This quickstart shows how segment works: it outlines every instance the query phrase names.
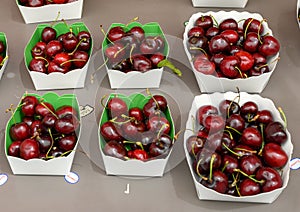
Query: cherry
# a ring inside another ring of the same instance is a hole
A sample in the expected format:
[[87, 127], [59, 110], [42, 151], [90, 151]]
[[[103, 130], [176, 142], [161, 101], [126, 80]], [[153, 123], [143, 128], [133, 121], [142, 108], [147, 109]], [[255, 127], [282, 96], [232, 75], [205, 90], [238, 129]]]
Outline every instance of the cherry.
[[40, 134], [42, 130], [42, 124], [41, 120], [34, 120], [30, 126], [31, 136], [35, 136]]
[[157, 132], [159, 132], [163, 134], [168, 134], [170, 131], [171, 127], [169, 122], [166, 118], [159, 116], [153, 116], [148, 119], [146, 126], [147, 124], [147, 129], [153, 132], [159, 133]]
[[248, 52], [250, 53], [254, 53], [257, 52], [258, 48], [260, 44], [259, 38], [257, 33], [253, 32], [249, 32], [246, 36], [246, 37], [243, 43], [243, 49]]
[[211, 60], [215, 65], [215, 66], [219, 68], [221, 62], [226, 56], [226, 55], [222, 53], [218, 53], [211, 56], [213, 57], [210, 58], [210, 62]]
[[[65, 52], [61, 52], [57, 54], [56, 54], [53, 59], [52, 62], [57, 63], [55, 64], [62, 68], [70, 69], [72, 64], [70, 60], [71, 60], [71, 56], [67, 53]], [[50, 64], [49, 65], [50, 67]]]
[[222, 156], [222, 162], [221, 167], [224, 167], [224, 172], [228, 174], [230, 174], [234, 173], [234, 172], [239, 166], [239, 164], [238, 159], [230, 155], [226, 154]]
[[56, 120], [55, 123], [54, 127], [57, 132], [64, 134], [70, 134], [76, 131], [79, 127], [79, 121], [77, 117], [70, 114], [69, 114], [65, 116]]
[[12, 140], [16, 140], [23, 141], [25, 139], [30, 137], [30, 127], [24, 122], [18, 122], [20, 123], [13, 124], [10, 128], [9, 132], [12, 139]]
[[252, 120], [254, 118], [258, 111], [258, 107], [256, 103], [252, 101], [248, 101], [246, 102], [242, 105], [240, 110], [241, 114], [246, 121], [248, 122]]
[[152, 67], [152, 65], [151, 60], [146, 57], [147, 56], [141, 55], [137, 55], [133, 57], [132, 56], [133, 65], [133, 69], [137, 71], [144, 72], [149, 71]]
[[126, 155], [126, 150], [124, 146], [120, 143], [114, 140], [111, 140], [107, 142], [104, 147], [103, 151], [106, 155], [118, 158], [122, 158], [121, 159], [125, 157]]
[[210, 150], [206, 148], [204, 148], [198, 152], [196, 160], [198, 165], [197, 167], [199, 170], [197, 171], [201, 173], [204, 172], [209, 172], [210, 170], [214, 170], [218, 169], [221, 165], [221, 163], [222, 163], [220, 154], [217, 153]]
[[161, 53], [157, 53], [153, 54], [150, 58], [150, 60], [152, 64], [152, 68], [157, 68], [159, 63], [164, 60], [166, 59], [165, 55], [164, 55]]
[[148, 103], [153, 104], [151, 105], [155, 106], [155, 110], [160, 110], [164, 112], [167, 110], [168, 103], [167, 102], [166, 98], [164, 96], [160, 95], [156, 94], [158, 95], [153, 95], [148, 101]]
[[263, 192], [268, 192], [282, 187], [283, 183], [282, 179], [278, 171], [270, 167], [263, 167], [259, 169], [258, 170], [255, 175], [257, 180], [263, 180], [262, 186], [261, 188]]
[[261, 193], [260, 184], [248, 178], [242, 180], [239, 186], [239, 191], [241, 196], [250, 196], [255, 195]]
[[63, 67], [53, 61], [50, 61], [48, 67], [48, 74], [56, 72], [64, 73], [64, 74], [70, 71], [69, 70], [67, 67], [68, 66], [63, 66]]
[[214, 63], [210, 61], [207, 57], [202, 55], [197, 55], [199, 56], [196, 56], [194, 61], [193, 63], [194, 67], [197, 71], [207, 75], [212, 75], [216, 72], [216, 68]]
[[140, 41], [144, 40], [145, 36], [145, 32], [143, 28], [139, 26], [135, 26], [133, 27], [129, 30], [129, 34], [130, 33], [139, 41], [137, 42], [142, 42]]
[[46, 66], [48, 66], [48, 62], [44, 59], [40, 59], [34, 58], [30, 61], [28, 69], [29, 68], [30, 71], [33, 71], [43, 73], [47, 73], [47, 69]]
[[195, 26], [199, 26], [203, 28], [205, 30], [213, 26], [213, 21], [212, 17], [208, 15], [206, 15], [199, 17], [195, 22]]
[[252, 55], [254, 59], [254, 64], [267, 64], [267, 60], [266, 57], [265, 57], [259, 53], [257, 52], [253, 53]]
[[240, 111], [240, 107], [238, 103], [232, 100], [225, 99], [220, 102], [218, 107], [221, 114], [227, 117], [229, 117], [233, 114], [238, 114]]
[[208, 45], [208, 39], [204, 36], [198, 36], [194, 35], [190, 37], [189, 36], [188, 43], [188, 49], [191, 54], [203, 54], [203, 52], [207, 49]]
[[230, 44], [224, 36], [220, 35], [216, 35], [210, 39], [209, 46], [209, 50], [211, 54], [214, 54], [222, 52], [226, 52], [230, 50]]
[[243, 132], [243, 129], [244, 131], [246, 125], [245, 121], [241, 115], [239, 114], [232, 114], [226, 121], [226, 127], [227, 125], [230, 129], [234, 129], [239, 132]]
[[53, 128], [57, 119], [57, 117], [50, 113], [50, 114], [45, 115], [42, 120], [42, 129], [44, 129], [47, 133], [48, 129], [49, 129]]
[[108, 121], [104, 123], [103, 123], [100, 128], [100, 132], [103, 137], [106, 141], [113, 140], [117, 141], [121, 141], [123, 138], [120, 133], [112, 122]]
[[55, 29], [51, 27], [46, 27], [42, 30], [41, 37], [42, 41], [46, 43], [50, 43], [49, 42], [56, 39], [57, 33]]
[[223, 31], [219, 34], [222, 36], [231, 44], [229, 45], [235, 45], [239, 40], [239, 35], [237, 31], [232, 29], [227, 29]]
[[265, 35], [267, 36], [262, 37], [262, 43], [259, 47], [258, 49], [259, 53], [266, 57], [271, 56], [272, 56], [278, 53], [280, 49], [280, 44], [278, 40], [274, 37], [270, 35]]
[[199, 151], [204, 147], [206, 140], [206, 139], [199, 137], [195, 135], [193, 135], [189, 137], [186, 142], [186, 146], [188, 151], [191, 156], [195, 158]]
[[240, 64], [240, 61], [238, 57], [233, 55], [229, 55], [231, 56], [227, 56], [221, 61], [220, 65], [220, 69], [223, 74], [227, 77], [230, 78], [234, 78], [238, 77], [239, 73], [239, 69], [238, 68]]
[[84, 51], [89, 51], [91, 47], [92, 38], [91, 37], [90, 33], [87, 31], [80, 31], [77, 35], [77, 39], [80, 43], [79, 44], [78, 49]]
[[128, 116], [134, 118], [134, 121], [139, 122], [140, 122], [144, 121], [144, 117], [143, 112], [140, 108], [136, 107], [132, 107], [134, 108], [130, 108], [128, 112]]
[[26, 116], [30, 116], [30, 117], [34, 115], [35, 113], [35, 106], [38, 104], [39, 100], [34, 96], [26, 96], [22, 99], [21, 104], [21, 109], [22, 113]]
[[19, 157], [20, 155], [20, 146], [22, 142], [23, 141], [13, 141], [9, 146], [8, 151], [8, 155], [16, 157]]
[[246, 155], [252, 155], [256, 153], [256, 151], [252, 148], [247, 145], [241, 144], [236, 145], [233, 149], [233, 153], [234, 151], [236, 156], [237, 154], [239, 158]]
[[123, 58], [125, 56], [125, 52], [123, 44], [119, 43], [115, 43], [106, 48], [104, 53], [105, 55], [111, 63], [113, 63], [120, 62]]
[[86, 64], [89, 58], [89, 56], [87, 52], [86, 51], [82, 51], [79, 50], [75, 51], [72, 58], [73, 64], [76, 68], [83, 68]]
[[263, 166], [263, 165], [260, 158], [259, 158], [255, 155], [246, 155], [242, 157], [241, 157], [239, 161], [239, 166], [240, 170], [241, 170], [248, 175], [252, 175], [255, 174], [258, 169]]
[[257, 34], [262, 34], [264, 30], [264, 25], [263, 27], [262, 22], [256, 19], [252, 18], [248, 18], [244, 21], [243, 26], [243, 31], [245, 31], [247, 33], [253, 32]]
[[114, 97], [108, 100], [110, 101], [107, 102], [107, 106], [106, 106], [109, 111], [109, 114], [110, 118], [118, 117], [122, 115], [122, 114], [126, 115], [128, 110], [128, 109], [127, 105], [125, 101], [118, 97]]
[[114, 27], [113, 27], [108, 31], [107, 35], [107, 39], [108, 37], [109, 41], [114, 42], [121, 39], [125, 34], [125, 32], [122, 27], [118, 26]]
[[77, 141], [77, 136], [73, 134], [71, 135], [65, 136], [61, 138], [58, 142], [58, 144], [59, 148], [65, 151], [70, 151], [74, 149]]
[[43, 117], [53, 112], [54, 114], [55, 110], [54, 107], [51, 103], [47, 102], [41, 102], [43, 103], [38, 103], [35, 108], [35, 112], [37, 116], [39, 116]]
[[67, 32], [65, 35], [63, 40], [62, 41], [63, 48], [68, 52], [72, 52], [76, 47], [78, 43], [79, 42], [77, 37], [76, 36], [73, 32]]
[[242, 133], [241, 140], [241, 142], [242, 144], [247, 145], [255, 149], [260, 148], [262, 144], [262, 137], [260, 132], [257, 128], [251, 127], [246, 127]]
[[286, 153], [279, 144], [273, 143], [267, 143], [264, 147], [262, 155], [264, 162], [269, 166], [273, 168], [281, 168], [286, 164], [288, 160], [288, 156]]
[[57, 40], [52, 40], [48, 43], [47, 43], [45, 51], [46, 56], [50, 57], [51, 58], [52, 58], [57, 54], [63, 51], [63, 47], [61, 43]]
[[20, 157], [25, 160], [28, 160], [34, 158], [38, 158], [39, 156], [39, 146], [36, 140], [29, 138], [22, 141], [22, 143], [20, 145]]
[[43, 134], [45, 135], [40, 135], [36, 137], [36, 141], [37, 141], [39, 145], [39, 149], [40, 153], [47, 153], [50, 148], [51, 148], [52, 144], [53, 143], [50, 135], [47, 135]]
[[148, 55], [155, 53], [159, 47], [158, 45], [159, 45], [155, 38], [156, 37], [149, 36], [147, 37], [141, 42], [140, 46], [140, 50], [142, 54], [146, 54], [146, 55], [150, 54]]
[[[140, 140], [140, 136], [141, 136], [138, 126], [138, 125], [131, 121], [127, 122], [121, 125], [122, 133], [122, 134], [124, 138], [124, 139], [128, 140], [132, 140], [136, 141]], [[143, 129], [142, 131], [144, 131]]]
[[77, 117], [78, 117], [78, 113], [75, 108], [69, 105], [65, 105], [61, 106], [55, 110], [55, 113], [58, 117], [59, 118], [63, 117], [69, 114], [71, 114]]
[[33, 58], [38, 57], [45, 57], [45, 55], [46, 43], [41, 41], [39, 42], [37, 42], [31, 50], [31, 54]]
[[200, 37], [205, 35], [205, 31], [202, 27], [198, 26], [195, 26], [191, 28], [188, 32], [188, 38], [192, 37], [193, 36]]
[[206, 180], [208, 181], [203, 180], [202, 183], [203, 185], [216, 191], [223, 194], [227, 192], [228, 188], [228, 178], [222, 171], [218, 170], [214, 170], [212, 176], [212, 181]]
[[205, 33], [205, 36], [209, 39], [210, 39], [215, 36], [219, 34], [220, 32], [219, 28], [214, 26], [213, 26], [209, 28], [208, 28]]
[[173, 144], [173, 142], [171, 138], [168, 134], [162, 134], [158, 137], [154, 138], [154, 139], [151, 144], [149, 148], [149, 154], [151, 157], [155, 157], [166, 154], [170, 149]]
[[243, 50], [236, 52], [234, 55], [238, 57], [240, 61], [239, 65], [239, 69], [243, 72], [245, 72], [249, 70], [253, 67], [254, 63], [254, 59], [252, 55], [248, 52]]
[[257, 112], [258, 118], [257, 117], [257, 122], [260, 123], [265, 124], [265, 125], [273, 121], [273, 116], [270, 110], [261, 110]]
[[265, 136], [265, 140], [268, 142], [273, 142], [281, 145], [282, 144], [287, 140], [287, 135], [283, 125], [279, 122], [276, 121], [268, 123], [264, 131]]
[[224, 20], [219, 24], [219, 28], [221, 31], [228, 30], [232, 30], [237, 31], [238, 27], [238, 25], [237, 21], [232, 18], [228, 18]]

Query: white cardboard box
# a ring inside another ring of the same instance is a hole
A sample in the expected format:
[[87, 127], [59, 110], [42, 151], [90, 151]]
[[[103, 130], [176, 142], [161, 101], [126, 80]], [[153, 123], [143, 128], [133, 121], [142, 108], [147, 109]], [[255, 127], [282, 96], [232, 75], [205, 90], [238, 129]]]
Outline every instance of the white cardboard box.
[[[219, 23], [223, 20], [229, 18], [233, 18], [238, 21], [239, 20], [250, 18], [254, 18], [259, 20], [263, 20], [263, 18], [260, 14], [256, 13], [243, 12], [231, 11], [230, 12], [222, 11], [214, 12], [210, 11], [205, 13], [196, 13], [191, 16], [185, 28], [183, 36], [183, 42], [184, 48], [189, 60], [197, 81], [199, 87], [201, 92], [208, 93], [217, 92], [236, 91], [238, 86], [240, 91], [243, 91], [251, 93], [261, 93], [266, 86], [271, 76], [274, 71], [277, 64], [276, 58], [279, 58], [279, 53], [267, 59], [270, 71], [259, 76], [251, 77], [244, 79], [235, 79], [221, 78], [210, 75], [206, 75], [199, 72], [194, 68], [191, 55], [188, 50], [187, 45], [188, 36], [187, 35], [188, 31], [193, 27], [196, 20], [203, 15], [212, 15], [217, 21]], [[272, 30], [268, 26], [267, 22], [262, 22], [264, 29], [263, 34], [268, 33], [273, 36]], [[238, 23], [242, 25], [242, 22]]]
[[[184, 149], [189, 167], [194, 183], [197, 193], [199, 200], [214, 200], [223, 201], [242, 202], [265, 203], [271, 203], [276, 200], [276, 199], [286, 187], [288, 183], [289, 179], [290, 169], [289, 162], [291, 158], [293, 150], [293, 145], [291, 140], [291, 136], [288, 130], [286, 130], [288, 137], [287, 141], [281, 146], [286, 152], [288, 156], [288, 162], [283, 168], [283, 175], [282, 173], [283, 181], [283, 186], [280, 188], [272, 191], [251, 196], [237, 197], [229, 195], [219, 193], [211, 189], [207, 188], [198, 182], [195, 174], [192, 167], [192, 160], [189, 154], [186, 146], [186, 142], [189, 137], [194, 133], [187, 130], [184, 135]], [[204, 105], [211, 105], [218, 106], [221, 101], [225, 99], [233, 100], [237, 97], [238, 93], [229, 92], [224, 93], [220, 93], [204, 94], [196, 96], [193, 101], [186, 125], [186, 129], [193, 129], [193, 124], [194, 120], [191, 116], [195, 117], [196, 112], [198, 108]], [[249, 94], [241, 91], [240, 96], [240, 106], [247, 101], [254, 101], [258, 106], [259, 110], [267, 109], [271, 111], [273, 116], [274, 120], [283, 123], [283, 121], [279, 112], [273, 102], [273, 101], [267, 98], [264, 98], [257, 94]]]
[[[0, 81], [1, 79], [3, 74], [8, 62], [8, 59], [6, 59], [0, 70]], [[5, 53], [7, 57], [8, 55], [8, 44], [6, 36], [4, 33], [1, 32], [0, 31], [1, 35], [5, 37], [6, 49], [6, 53]]]
[[297, 22], [299, 26], [300, 29], [300, 0], [297, 1], [297, 5], [296, 12], [297, 16], [296, 19], [297, 17]]
[[246, 5], [248, 1], [249, 0], [192, 0], [193, 6], [196, 7], [218, 7], [235, 8], [244, 8]]
[[18, 3], [18, 0], [16, 0], [17, 5], [19, 9], [26, 24], [41, 22], [50, 22], [55, 20], [58, 15], [60, 12], [59, 19], [71, 20], [69, 19], [79, 19], [82, 17], [82, 13], [83, 5], [84, 0], [78, 0], [70, 3], [64, 4], [52, 4], [46, 5], [39, 7], [29, 7], [23, 6]]

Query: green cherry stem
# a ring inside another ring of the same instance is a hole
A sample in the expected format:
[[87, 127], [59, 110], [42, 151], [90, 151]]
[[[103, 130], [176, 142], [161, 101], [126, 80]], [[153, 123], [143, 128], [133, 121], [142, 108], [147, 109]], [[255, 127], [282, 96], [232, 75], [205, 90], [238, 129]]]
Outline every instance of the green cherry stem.
[[198, 160], [198, 161], [196, 165], [196, 172], [199, 177], [206, 181], [208, 180], [208, 178], [203, 176], [199, 171], [199, 167], [202, 161], [202, 159]]
[[232, 150], [224, 143], [222, 143], [222, 146], [226, 148], [229, 152], [237, 156], [237, 157], [241, 157], [242, 155], [237, 153]]
[[284, 123], [284, 129], [288, 128], [287, 127], [287, 119], [285, 114], [282, 108], [280, 107], [278, 107], [278, 110], [280, 114], [283, 119]]
[[5, 56], [1, 63], [0, 62], [0, 66], [3, 66], [6, 60], [8, 60], [8, 56]]
[[262, 138], [262, 142], [261, 147], [258, 153], [259, 156], [262, 156], [262, 152], [264, 148], [265, 144], [264, 137], [264, 133], [263, 124], [258, 125], [260, 126], [260, 129]]
[[52, 157], [50, 157], [48, 156], [53, 147], [54, 143], [54, 141], [51, 130], [49, 127], [48, 130], [51, 140], [51, 145], [47, 152], [45, 158], [46, 156], [46, 159], [54, 158]]
[[212, 182], [213, 168], [213, 163], [216, 157], [216, 155], [214, 154], [212, 154], [210, 162], [210, 167], [209, 178], [209, 182]]
[[169, 61], [165, 59], [161, 61], [157, 64], [158, 69], [159, 68], [163, 67], [167, 67], [169, 68], [176, 74], [180, 77], [181, 75], [182, 77], [182, 72], [177, 68]]
[[257, 183], [262, 184], [266, 181], [264, 180], [258, 180], [247, 174], [241, 170], [239, 169], [234, 169], [234, 171], [240, 173], [246, 177]]

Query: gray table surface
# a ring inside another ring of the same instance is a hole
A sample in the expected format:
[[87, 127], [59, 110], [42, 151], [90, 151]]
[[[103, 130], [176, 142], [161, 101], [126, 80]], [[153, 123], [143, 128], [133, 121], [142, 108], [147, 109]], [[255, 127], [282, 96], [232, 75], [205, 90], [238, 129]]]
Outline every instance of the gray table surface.
[[[101, 157], [97, 145], [97, 123], [102, 109], [99, 100], [104, 94], [111, 92], [105, 71], [98, 72], [96, 83], [91, 84], [89, 80], [90, 74], [103, 62], [100, 51], [100, 46], [104, 36], [100, 31], [99, 24], [107, 29], [112, 22], [124, 22], [138, 16], [140, 22], [145, 23], [155, 21], [159, 22], [171, 45], [170, 57], [176, 65], [182, 69], [184, 75], [180, 80], [169, 71], [164, 72], [161, 88], [153, 91], [167, 95], [171, 105], [175, 111], [175, 124], [177, 129], [184, 128], [187, 114], [194, 96], [201, 94], [193, 74], [190, 69], [182, 45], [183, 24], [193, 13], [222, 10], [222, 8], [194, 8], [190, 0], [130, 0], [126, 1], [118, 0], [88, 0], [84, 2], [82, 21], [87, 25], [93, 35], [94, 49], [89, 69], [85, 88], [73, 90], [56, 90], [58, 94], [69, 93], [76, 93], [81, 105], [90, 105], [94, 107], [94, 112], [87, 117], [83, 117], [83, 129], [79, 148], [87, 154], [76, 153], [72, 169], [80, 178], [79, 182], [73, 185], [66, 183], [62, 176], [13, 176], [4, 152], [4, 139], [5, 125], [9, 118], [5, 111], [11, 103], [16, 104], [21, 96], [25, 91], [42, 94], [42, 91], [36, 92], [25, 68], [23, 56], [23, 50], [37, 24], [25, 24], [15, 2], [10, 0], [2, 0], [0, 7], [0, 31], [5, 32], [8, 40], [10, 59], [0, 83], [0, 173], [8, 174], [8, 181], [0, 187], [0, 211], [146, 211], [240, 211], [298, 211], [300, 191], [299, 176], [299, 170], [291, 170], [289, 185], [273, 204], [258, 204], [206, 201], [200, 201], [197, 197], [192, 178], [183, 154], [182, 141], [183, 136], [180, 136], [163, 177], [159, 178], [136, 178], [109, 176], [105, 174]], [[272, 99], [276, 105], [281, 106], [284, 110], [288, 119], [288, 128], [291, 134], [294, 145], [294, 152], [293, 157], [299, 157], [299, 146], [300, 132], [298, 128], [300, 124], [299, 106], [300, 54], [299, 29], [296, 19], [296, 0], [283, 1], [279, 0], [249, 0], [245, 9], [235, 9], [241, 11], [257, 12], [267, 19], [269, 25], [281, 43], [280, 60], [267, 86], [261, 95]], [[130, 194], [123, 193], [128, 183], [130, 187]], [[144, 90], [140, 89], [121, 91], [127, 93]], [[71, 24], [76, 21], [66, 21]], [[226, 11], [232, 10], [227, 7]]]

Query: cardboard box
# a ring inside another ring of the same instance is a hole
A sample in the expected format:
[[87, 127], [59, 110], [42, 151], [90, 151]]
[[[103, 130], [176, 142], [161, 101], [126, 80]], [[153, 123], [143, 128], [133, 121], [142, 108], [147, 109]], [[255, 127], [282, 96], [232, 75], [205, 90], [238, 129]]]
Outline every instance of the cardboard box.
[[[245, 79], [231, 79], [223, 77], [222, 78], [216, 77], [212, 75], [206, 75], [197, 71], [196, 70], [193, 65], [191, 54], [189, 52], [187, 46], [188, 37], [187, 36], [188, 31], [193, 27], [196, 20], [200, 17], [204, 15], [211, 15], [215, 18], [218, 23], [228, 18], [232, 18], [237, 21], [249, 18], [254, 18], [258, 20], [263, 20], [263, 18], [260, 14], [256, 13], [242, 12], [232, 11], [228, 12], [224, 11], [213, 12], [209, 11], [210, 12], [202, 13], [200, 12], [192, 15], [189, 20], [184, 32], [183, 37], [183, 42], [184, 48], [190, 62], [192, 69], [194, 73], [201, 92], [205, 93], [220, 92], [232, 91], [236, 91], [237, 87], [242, 91], [252, 93], [261, 93], [266, 86], [270, 78], [274, 71], [277, 64], [277, 58], [279, 57], [279, 53], [271, 57], [269, 57], [267, 61], [270, 71], [259, 76], [249, 77]], [[273, 35], [272, 30], [268, 26], [267, 22], [263, 21], [262, 24], [264, 28], [263, 34], [269, 33], [269, 35]], [[239, 22], [240, 26], [244, 22]]]
[[[100, 133], [100, 130], [98, 130], [99, 144], [100, 151], [104, 162], [105, 170], [107, 175], [135, 176], [159, 177], [163, 176], [165, 168], [172, 151], [172, 147], [167, 155], [161, 156], [144, 161], [134, 159], [124, 160], [105, 155], [103, 151], [106, 142]], [[127, 96], [120, 94], [111, 94], [107, 101], [116, 95], [121, 98], [126, 102], [129, 109], [133, 107], [137, 107], [142, 108], [151, 97], [149, 96], [145, 96], [139, 93], [138, 93]], [[174, 139], [175, 131], [174, 123], [171, 114], [169, 107], [165, 114], [167, 118], [170, 123], [171, 127], [169, 135]], [[104, 123], [109, 120], [108, 114], [108, 110], [105, 108], [102, 113], [99, 124], [99, 128]]]
[[8, 56], [8, 46], [7, 39], [5, 33], [1, 32], [0, 33], [0, 41], [2, 41], [6, 47], [6, 52], [3, 54], [2, 55], [5, 61], [4, 61], [2, 66], [0, 68], [0, 81], [1, 79], [5, 69], [8, 62], [8, 58], [5, 59], [6, 56]]
[[300, 0], [298, 0], [297, 3], [296, 13], [297, 15], [297, 22], [300, 28]]
[[[44, 28], [51, 25], [47, 24], [39, 24], [35, 30], [30, 40], [27, 44], [24, 51], [25, 65], [34, 85], [35, 89], [38, 90], [64, 89], [83, 88], [85, 83], [86, 76], [92, 53], [93, 47], [93, 40], [91, 47], [89, 51], [89, 59], [86, 64], [82, 69], [74, 69], [70, 71], [65, 74], [61, 73], [53, 73], [47, 74], [31, 71], [27, 68], [29, 64], [32, 59], [31, 50], [37, 42], [41, 40], [41, 33]], [[58, 36], [69, 31], [69, 27], [71, 27], [74, 33], [77, 35], [78, 31], [82, 31], [84, 30], [90, 32], [86, 25], [81, 22], [74, 23], [68, 26], [64, 23], [60, 22], [52, 27], [57, 31], [57, 36]]]
[[[289, 162], [291, 158], [293, 150], [293, 145], [291, 140], [291, 136], [288, 130], [286, 129], [288, 137], [287, 141], [281, 146], [286, 152], [288, 156], [288, 160], [287, 164], [283, 167], [282, 171], [283, 185], [282, 187], [273, 191], [251, 196], [237, 197], [225, 194], [222, 194], [215, 191], [204, 186], [197, 181], [197, 177], [192, 167], [192, 159], [188, 152], [186, 145], [187, 139], [194, 133], [187, 130], [184, 135], [184, 149], [189, 167], [194, 183], [197, 193], [199, 200], [214, 200], [223, 201], [242, 202], [265, 203], [271, 203], [276, 200], [276, 199], [286, 187], [288, 183], [289, 179], [290, 169]], [[186, 129], [193, 129], [194, 120], [191, 116], [195, 117], [198, 108], [204, 105], [211, 105], [218, 106], [221, 101], [225, 99], [233, 100], [237, 97], [238, 93], [229, 92], [221, 93], [203, 94], [195, 97], [193, 101], [186, 125]], [[272, 100], [262, 97], [257, 94], [249, 94], [241, 91], [240, 96], [240, 106], [247, 101], [254, 101], [258, 106], [259, 110], [267, 109], [271, 111], [273, 116], [274, 120], [279, 122], [284, 123], [279, 112], [274, 104]]]
[[70, 3], [64, 4], [52, 4], [46, 5], [39, 7], [29, 7], [23, 6], [19, 4], [18, 0], [16, 0], [16, 3], [26, 24], [42, 22], [50, 22], [55, 20], [59, 13], [59, 19], [69, 20], [72, 19], [81, 19], [82, 15], [83, 4], [84, 0], [78, 0]]
[[[133, 71], [126, 73], [116, 70], [110, 69], [106, 63], [106, 68], [111, 88], [114, 89], [119, 89], [142, 88], [158, 88], [160, 85], [162, 75], [164, 68], [151, 69], [146, 72]], [[119, 23], [114, 23], [110, 26], [108, 30], [113, 27], [120, 26], [127, 30], [128, 30], [135, 26], [141, 26], [145, 31], [146, 36], [149, 35], [158, 35], [162, 36], [165, 41], [165, 45], [164, 54], [167, 58], [169, 51], [169, 45], [159, 24], [155, 22], [148, 23], [143, 25], [137, 22], [133, 22], [127, 25]], [[110, 41], [109, 43], [108, 39], [104, 39], [102, 43], [102, 49], [104, 61], [106, 60], [104, 53], [105, 49], [109, 46]]]
[[248, 1], [248, 0], [213, 0], [192, 0], [193, 6], [196, 7], [216, 7], [221, 8], [219, 7], [232, 8], [244, 8], [246, 5]]
[[[5, 137], [5, 153], [13, 174], [18, 175], [65, 175], [70, 172], [76, 150], [79, 142], [81, 131], [81, 124], [78, 132], [77, 137], [78, 139], [74, 151], [71, 151], [67, 156], [54, 158], [53, 159], [45, 160], [36, 158], [27, 160], [22, 159], [17, 157], [9, 156], [7, 150], [8, 152], [9, 145], [13, 142], [9, 134], [9, 130], [16, 120], [16, 123], [20, 122], [23, 116], [20, 107], [18, 107], [8, 122], [6, 126]], [[66, 105], [70, 105], [75, 108], [79, 115], [79, 106], [77, 98], [74, 94], [67, 94], [60, 96], [53, 92], [49, 92], [41, 96], [34, 94], [27, 94], [30, 95], [34, 95], [39, 99], [43, 99], [53, 105], [55, 109], [59, 108], [61, 106]], [[79, 121], [82, 120], [78, 116]], [[22, 101], [21, 99], [19, 105]]]

